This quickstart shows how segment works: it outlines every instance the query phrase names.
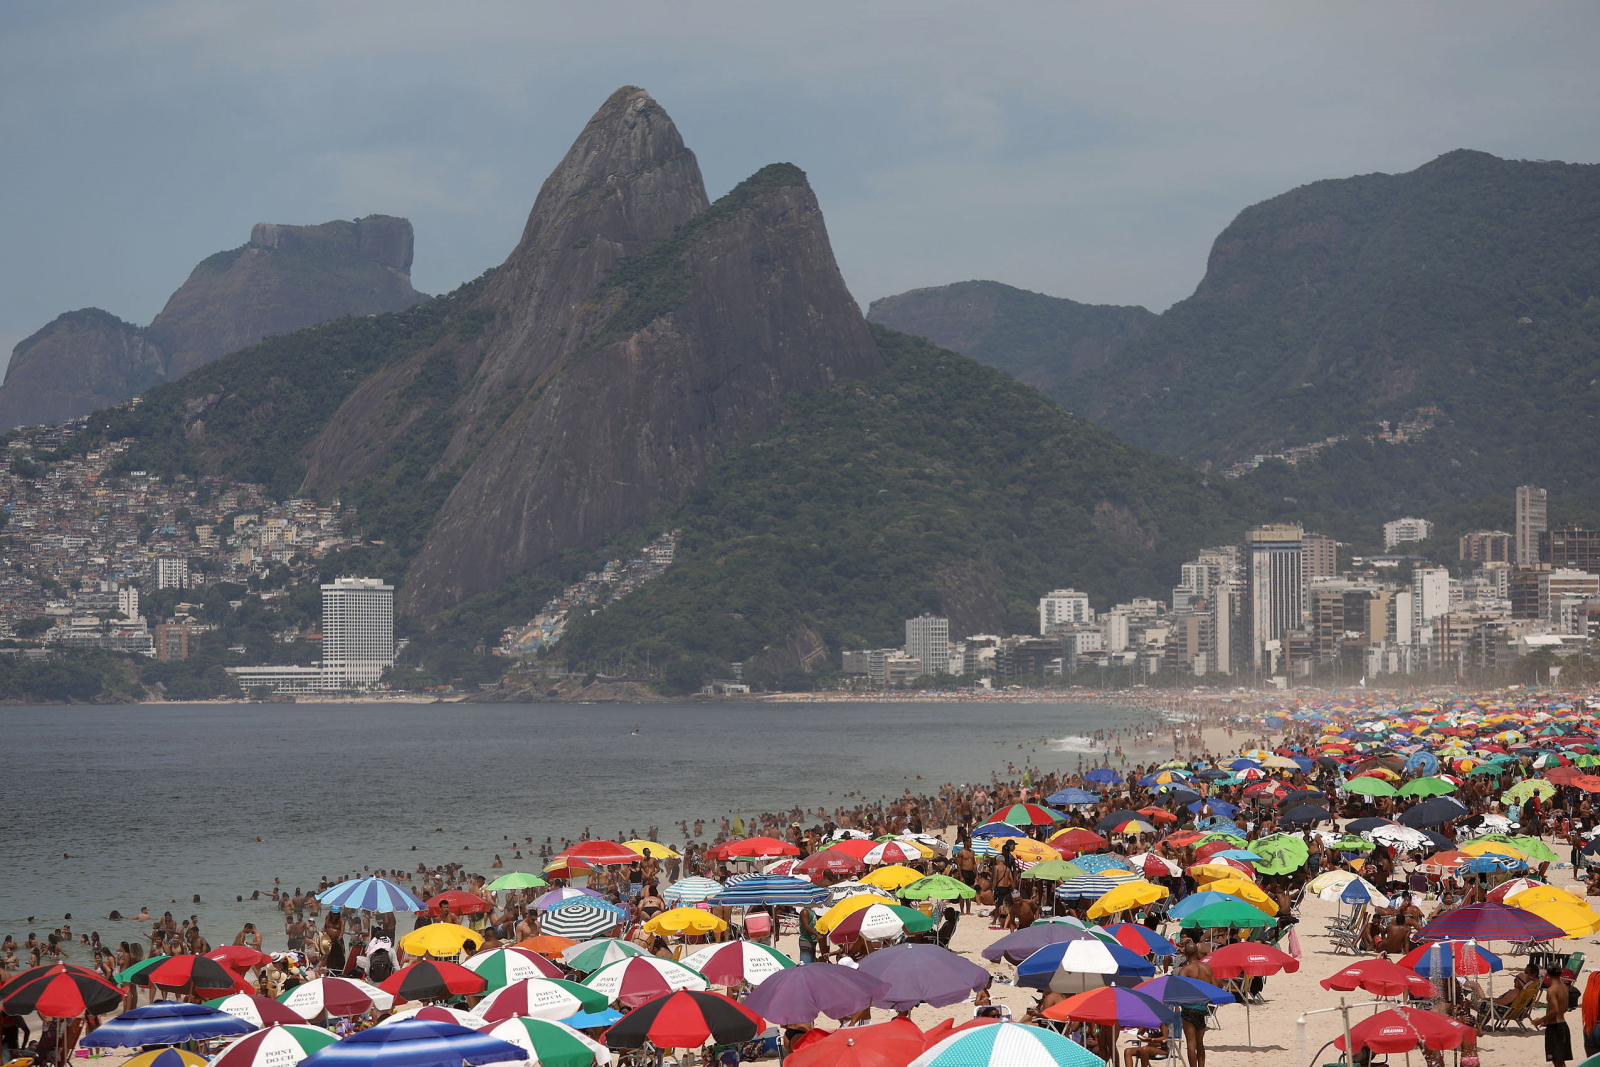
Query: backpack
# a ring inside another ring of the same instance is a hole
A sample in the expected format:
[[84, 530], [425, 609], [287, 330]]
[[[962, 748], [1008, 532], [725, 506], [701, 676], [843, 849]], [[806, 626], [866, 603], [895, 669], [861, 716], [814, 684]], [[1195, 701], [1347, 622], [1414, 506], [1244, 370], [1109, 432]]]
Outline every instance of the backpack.
[[389, 977], [394, 973], [394, 962], [392, 956], [388, 950], [380, 948], [369, 953], [368, 972], [368, 981], [375, 984], [380, 983]]

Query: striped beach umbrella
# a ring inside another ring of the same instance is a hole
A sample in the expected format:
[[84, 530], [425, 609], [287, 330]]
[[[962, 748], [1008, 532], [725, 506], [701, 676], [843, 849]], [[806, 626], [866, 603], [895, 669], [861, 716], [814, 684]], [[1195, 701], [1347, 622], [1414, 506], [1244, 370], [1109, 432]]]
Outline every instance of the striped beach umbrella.
[[410, 1019], [420, 1019], [426, 1021], [439, 1022], [476, 1029], [489, 1025], [488, 1021], [476, 1013], [459, 1008], [436, 1004], [429, 1004], [396, 1012], [379, 1021], [376, 1025], [395, 1025]]
[[715, 993], [684, 989], [652, 1000], [629, 1013], [606, 1032], [607, 1044], [619, 1048], [637, 1048], [647, 1041], [661, 1048], [697, 1048], [711, 1041], [721, 1044], [748, 1041], [765, 1028], [765, 1021], [749, 1009], [728, 997]]
[[706, 990], [710, 986], [705, 976], [682, 963], [653, 956], [640, 956], [608, 965], [586, 978], [582, 984], [606, 997], [608, 1003], [621, 1005], [626, 1008], [636, 1008], [658, 997], [681, 989]]
[[566, 950], [561, 956], [563, 962], [573, 970], [587, 974], [607, 965], [625, 959], [649, 954], [643, 947], [635, 943], [615, 938], [600, 938], [579, 943]]
[[337, 1017], [357, 1015], [372, 1009], [387, 1010], [394, 1006], [395, 998], [378, 987], [357, 979], [325, 977], [312, 980], [280, 994], [276, 999], [309, 1021], [325, 1015]]
[[518, 1046], [527, 1053], [528, 1063], [534, 1067], [592, 1067], [609, 1063], [613, 1056], [607, 1048], [571, 1027], [557, 1021], [528, 1018], [514, 1018], [480, 1028], [480, 1032]]
[[1085, 1048], [1061, 1034], [1040, 1027], [1002, 1022], [957, 1031], [930, 1047], [910, 1063], [909, 1067], [1103, 1067], [1103, 1061]]
[[1491, 902], [1486, 902], [1467, 906], [1442, 914], [1424, 925], [1418, 935], [1421, 939], [1431, 941], [1460, 940], [1489, 941], [1500, 940], [1524, 942], [1562, 938], [1567, 936], [1563, 929], [1532, 913], [1519, 908]]
[[124, 1062], [120, 1067], [205, 1067], [207, 1062], [204, 1057], [182, 1049], [169, 1047], [146, 1052], [132, 1057]]
[[601, 901], [586, 900], [566, 903], [547, 911], [540, 924], [541, 930], [545, 933], [578, 938], [593, 938], [616, 928], [625, 920], [620, 911]]
[[305, 1024], [308, 1020], [287, 1006], [274, 999], [256, 994], [233, 994], [204, 1002], [206, 1006], [215, 1008], [241, 1019], [255, 1027], [266, 1027], [275, 1023], [292, 1024]]
[[737, 881], [730, 880], [723, 890], [710, 898], [708, 902], [720, 906], [744, 907], [764, 905], [807, 905], [820, 903], [828, 897], [826, 890], [806, 880], [792, 877], [759, 875]]
[[124, 992], [96, 972], [79, 966], [58, 963], [25, 969], [0, 986], [0, 1007], [9, 1015], [20, 1016], [35, 1013], [45, 1017], [72, 1018], [91, 1013], [99, 1014], [113, 1011], [123, 1002]]
[[310, 1055], [302, 1062], [311, 1067], [454, 1067], [524, 1060], [527, 1052], [520, 1047], [467, 1028], [445, 1023], [411, 1019], [392, 1026], [374, 1027], [351, 1035]]
[[1045, 826], [1066, 821], [1067, 817], [1064, 813], [1041, 805], [1026, 803], [1019, 803], [1010, 805], [994, 813], [985, 822], [1001, 822], [1015, 826]]
[[[841, 945], [853, 944], [857, 939], [874, 940], [885, 940], [909, 933], [923, 932], [932, 928], [933, 918], [916, 909], [902, 905], [873, 902], [838, 919], [826, 932], [830, 942]], [[819, 919], [818, 930], [822, 928]]]
[[318, 894], [316, 898], [326, 906], [381, 913], [390, 912], [424, 912], [428, 906], [419, 898], [401, 886], [382, 878], [364, 877], [342, 882]]
[[544, 957], [533, 951], [511, 947], [480, 952], [464, 961], [463, 966], [484, 978], [490, 990], [501, 988], [515, 981], [533, 977], [560, 978], [564, 972]]
[[743, 982], [755, 987], [780, 970], [795, 966], [794, 961], [778, 950], [754, 942], [740, 940], [705, 946], [684, 958], [683, 964], [705, 976], [709, 984], [733, 988]]
[[1092, 874], [1069, 879], [1061, 883], [1056, 890], [1056, 895], [1064, 900], [1078, 899], [1097, 900], [1118, 886], [1118, 881], [1104, 876]]
[[159, 1001], [125, 1012], [84, 1036], [80, 1043], [86, 1047], [137, 1047], [159, 1044], [177, 1044], [185, 1041], [246, 1034], [255, 1028], [237, 1017], [204, 1005]]
[[560, 1020], [581, 1012], [598, 1012], [608, 1008], [607, 996], [578, 983], [555, 979], [534, 978], [521, 980], [491, 993], [475, 1004], [474, 1012], [493, 1023], [515, 1017], [530, 1017]]
[[1155, 974], [1155, 967], [1149, 960], [1113, 940], [1108, 942], [1097, 937], [1047, 944], [1016, 966], [1016, 981], [1019, 986], [1063, 993], [1077, 993], [1111, 984], [1131, 986]]
[[460, 965], [441, 960], [424, 960], [403, 967], [379, 984], [379, 988], [402, 1001], [420, 1001], [479, 994], [485, 991], [487, 983], [483, 977]]
[[679, 880], [666, 887], [661, 894], [664, 900], [674, 905], [699, 903], [707, 900], [722, 890], [722, 884], [712, 879], [699, 876], [690, 876]]
[[302, 1024], [271, 1024], [232, 1043], [212, 1060], [213, 1067], [291, 1067], [313, 1053], [332, 1044], [338, 1040], [336, 1035], [321, 1027]]

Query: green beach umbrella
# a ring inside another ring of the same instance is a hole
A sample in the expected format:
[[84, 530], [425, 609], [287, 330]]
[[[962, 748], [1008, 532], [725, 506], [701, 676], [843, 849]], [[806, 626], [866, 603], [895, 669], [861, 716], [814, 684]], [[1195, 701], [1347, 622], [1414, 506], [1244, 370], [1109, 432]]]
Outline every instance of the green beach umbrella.
[[1374, 843], [1355, 835], [1347, 834], [1334, 842], [1330, 847], [1338, 851], [1357, 852], [1371, 851], [1376, 847]]
[[1552, 863], [1559, 862], [1559, 857], [1552, 849], [1541, 840], [1535, 837], [1518, 835], [1507, 838], [1507, 843], [1526, 854], [1531, 860]]
[[569, 968], [582, 973], [589, 973], [607, 965], [628, 958], [646, 955], [647, 951], [638, 944], [615, 938], [600, 938], [587, 941], [566, 949], [562, 954], [562, 960]]
[[113, 980], [119, 984], [126, 984], [135, 980], [140, 975], [158, 966], [173, 957], [164, 954], [149, 957], [134, 964], [113, 975]]
[[1398, 795], [1398, 791], [1388, 782], [1374, 776], [1366, 775], [1350, 779], [1344, 784], [1344, 788], [1348, 793], [1373, 797], [1392, 797]]
[[1182, 928], [1233, 928], [1262, 927], [1275, 924], [1275, 919], [1242, 899], [1209, 904], [1184, 917], [1181, 922]]
[[1238, 848], [1246, 848], [1249, 844], [1243, 836], [1217, 831], [1212, 831], [1203, 835], [1194, 842], [1196, 846], [1218, 841], [1225, 841]]
[[1309, 846], [1298, 835], [1282, 833], [1261, 838], [1250, 843], [1249, 849], [1263, 858], [1254, 865], [1260, 874], [1273, 875], [1288, 874], [1300, 869], [1309, 859]]
[[487, 888], [492, 891], [509, 890], [544, 887], [550, 883], [536, 875], [520, 872], [508, 872], [488, 884]]
[[900, 890], [899, 895], [906, 899], [928, 899], [941, 900], [970, 899], [976, 897], [976, 890], [955, 879], [945, 875], [931, 875], [908, 884]]
[[1090, 872], [1076, 864], [1062, 859], [1050, 859], [1034, 864], [1022, 872], [1022, 877], [1054, 881], [1064, 881], [1072, 878], [1088, 876]]
[[1454, 792], [1457, 788], [1453, 783], [1437, 777], [1423, 777], [1405, 783], [1399, 790], [1400, 795], [1410, 797], [1427, 797], [1443, 795]]
[[1556, 791], [1555, 785], [1546, 779], [1536, 778], [1521, 781], [1516, 783], [1504, 792], [1501, 797], [1503, 802], [1511, 804], [1521, 804], [1527, 800], [1536, 793], [1543, 799], [1548, 799], [1554, 795]]
[[594, 1063], [610, 1061], [611, 1056], [607, 1049], [587, 1036], [561, 1022], [525, 1017], [513, 1017], [484, 1030], [488, 1035], [514, 1044], [528, 1053], [526, 1063], [543, 1067], [591, 1067]]

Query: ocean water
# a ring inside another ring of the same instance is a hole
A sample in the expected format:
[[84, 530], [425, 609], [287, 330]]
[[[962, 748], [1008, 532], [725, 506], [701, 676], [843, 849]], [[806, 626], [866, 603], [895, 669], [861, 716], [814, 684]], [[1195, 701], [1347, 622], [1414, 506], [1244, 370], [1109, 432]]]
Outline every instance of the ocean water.
[[95, 930], [112, 943], [146, 933], [148, 924], [108, 921], [108, 912], [196, 915], [212, 944], [228, 944], [246, 920], [258, 924], [271, 948], [283, 945], [282, 919], [269, 900], [250, 901], [251, 890], [308, 886], [364, 868], [407, 868], [455, 861], [485, 873], [498, 852], [510, 870], [538, 871], [537, 859], [512, 860], [512, 838], [608, 837], [657, 825], [666, 844], [680, 844], [679, 819], [716, 821], [729, 813], [854, 805], [853, 792], [870, 799], [931, 791], [941, 783], [986, 781], [1009, 764], [1071, 769], [1082, 755], [1084, 735], [1141, 717], [1127, 708], [1080, 704], [884, 703], [537, 705], [320, 704], [0, 708], [0, 934], [45, 933], [71, 914], [73, 935]]

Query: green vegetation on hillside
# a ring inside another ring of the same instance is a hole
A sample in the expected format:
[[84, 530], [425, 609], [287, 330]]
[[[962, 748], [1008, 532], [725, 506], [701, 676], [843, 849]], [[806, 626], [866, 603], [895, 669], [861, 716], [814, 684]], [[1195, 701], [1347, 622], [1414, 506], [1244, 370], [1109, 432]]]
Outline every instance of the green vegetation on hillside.
[[821, 634], [835, 660], [839, 648], [898, 646], [906, 618], [930, 611], [1012, 632], [1036, 629], [1036, 597], [1059, 585], [1088, 590], [1100, 606], [1174, 584], [1180, 563], [1201, 545], [1235, 538], [1254, 499], [1238, 486], [1209, 484], [1190, 469], [1125, 445], [995, 370], [915, 338], [874, 327], [890, 370], [872, 380], [842, 382], [798, 400], [783, 427], [727, 456], [682, 506], [660, 516], [657, 528], [681, 528], [680, 560], [666, 575], [600, 613], [576, 620], [559, 648], [571, 666], [687, 662], [691, 679], [730, 661], [749, 660], [806, 625]]

